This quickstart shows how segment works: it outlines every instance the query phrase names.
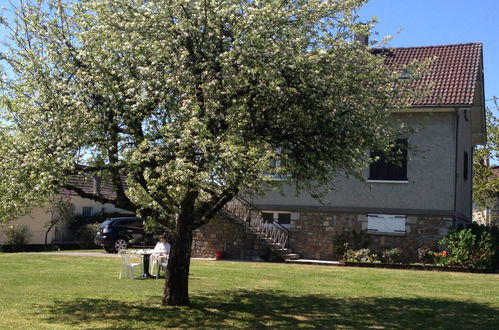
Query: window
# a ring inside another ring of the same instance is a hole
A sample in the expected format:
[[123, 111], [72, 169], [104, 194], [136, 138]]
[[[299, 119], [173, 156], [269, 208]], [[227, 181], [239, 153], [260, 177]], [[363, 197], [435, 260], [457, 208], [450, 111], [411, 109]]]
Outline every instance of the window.
[[282, 173], [285, 162], [283, 158], [276, 158], [278, 159], [274, 159], [270, 160], [270, 165], [271, 173], [269, 174], [272, 178], [274, 180], [278, 181], [287, 179], [289, 176], [289, 174]]
[[406, 216], [402, 215], [373, 214], [368, 214], [368, 224], [367, 228], [368, 232], [373, 233], [381, 233], [402, 234], [406, 234], [405, 224], [406, 226]]
[[270, 167], [274, 169], [276, 169], [281, 168], [284, 164], [283, 160], [280, 158], [276, 158], [278, 159], [274, 159], [270, 160]]
[[269, 212], [263, 212], [263, 219], [265, 223], [271, 223], [274, 221], [282, 225], [290, 225], [291, 223], [291, 213], [286, 213], [267, 211]]
[[263, 219], [265, 223], [272, 223], [273, 221], [274, 216], [273, 213], [269, 213], [265, 212], [261, 215], [263, 215]]
[[92, 214], [92, 212], [93, 208], [91, 207], [83, 207], [82, 210], [82, 216], [86, 217], [90, 217]]
[[128, 225], [131, 227], [137, 228], [141, 229], [144, 228], [144, 221], [142, 220], [136, 220], [134, 221], [130, 221]]
[[465, 150], [463, 160], [463, 177], [466, 182], [468, 178], [469, 167], [468, 162], [468, 154]]
[[114, 224], [114, 225], [119, 226], [130, 228], [144, 229], [144, 224], [143, 220], [139, 219], [123, 219], [121, 220], [117, 220]]
[[291, 222], [291, 214], [289, 213], [278, 213], [278, 218], [277, 222], [280, 224], [290, 224]]
[[413, 72], [410, 70], [406, 68], [402, 70], [400, 74], [400, 79], [404, 79], [403, 80], [412, 78], [413, 76]]
[[370, 152], [371, 159], [377, 158], [379, 159], [371, 164], [369, 170], [369, 176], [368, 180], [393, 181], [407, 181], [407, 138], [402, 139], [397, 139], [395, 145], [389, 153], [377, 152]]
[[277, 147], [276, 152], [276, 157], [272, 159], [270, 159], [269, 164], [269, 172], [268, 172], [264, 174], [269, 176], [274, 180], [278, 181], [285, 180], [291, 175], [287, 173], [285, 173], [285, 158], [282, 154], [282, 149]]

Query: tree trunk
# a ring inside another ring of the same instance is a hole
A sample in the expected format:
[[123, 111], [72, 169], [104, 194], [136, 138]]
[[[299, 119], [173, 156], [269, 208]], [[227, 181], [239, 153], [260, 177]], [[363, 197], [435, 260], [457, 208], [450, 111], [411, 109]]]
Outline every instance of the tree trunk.
[[177, 219], [176, 229], [167, 267], [167, 277], [165, 283], [164, 293], [162, 301], [163, 305], [178, 306], [190, 306], [188, 291], [188, 285], [191, 251], [194, 214], [194, 204], [198, 194], [197, 192], [188, 193], [181, 206], [181, 211]]
[[57, 222], [52, 222], [46, 231], [45, 236], [44, 244], [44, 248], [47, 249], [47, 247], [48, 235], [50, 231], [56, 223]]

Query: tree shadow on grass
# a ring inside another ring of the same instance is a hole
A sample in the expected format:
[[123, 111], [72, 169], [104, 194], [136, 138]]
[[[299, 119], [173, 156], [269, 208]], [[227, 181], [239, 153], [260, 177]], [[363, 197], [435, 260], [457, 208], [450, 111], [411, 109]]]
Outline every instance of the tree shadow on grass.
[[151, 300], [134, 302], [102, 299], [80, 298], [70, 301], [58, 301], [49, 306], [39, 306], [46, 322], [53, 324], [81, 326], [86, 323], [115, 329], [150, 328], [217, 328], [224, 327], [247, 328], [279, 327], [286, 328], [306, 327], [319, 328], [369, 328], [408, 329], [420, 328], [443, 329], [493, 329], [499, 326], [499, 309], [473, 302], [423, 298], [335, 298], [318, 295], [306, 295], [293, 297], [277, 292], [241, 290], [237, 292], [231, 291], [213, 292], [211, 296], [192, 296], [193, 308], [164, 307], [156, 303], [161, 299], [155, 295]]

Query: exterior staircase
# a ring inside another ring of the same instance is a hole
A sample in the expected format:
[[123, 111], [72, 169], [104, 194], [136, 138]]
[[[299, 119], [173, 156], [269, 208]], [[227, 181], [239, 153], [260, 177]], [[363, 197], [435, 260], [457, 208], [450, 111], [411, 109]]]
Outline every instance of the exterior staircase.
[[246, 232], [255, 235], [260, 240], [276, 255], [285, 261], [299, 259], [299, 254], [293, 253], [289, 246], [289, 242], [291, 231], [275, 221], [271, 222], [264, 221], [261, 210], [257, 209], [257, 208], [241, 198], [237, 197], [225, 205], [221, 213], [233, 221], [242, 225]]

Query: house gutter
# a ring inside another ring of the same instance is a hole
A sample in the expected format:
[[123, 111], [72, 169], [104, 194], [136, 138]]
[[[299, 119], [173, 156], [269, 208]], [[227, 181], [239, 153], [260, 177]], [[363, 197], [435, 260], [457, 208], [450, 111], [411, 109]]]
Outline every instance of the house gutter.
[[455, 162], [454, 189], [454, 207], [453, 214], [454, 212], [453, 221], [453, 229], [456, 229], [457, 217], [457, 193], [458, 187], [457, 189], [458, 177], [458, 156], [459, 147], [458, 149], [459, 125], [459, 108], [455, 107], [456, 118], [455, 137]]

